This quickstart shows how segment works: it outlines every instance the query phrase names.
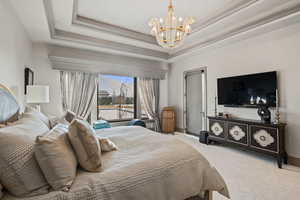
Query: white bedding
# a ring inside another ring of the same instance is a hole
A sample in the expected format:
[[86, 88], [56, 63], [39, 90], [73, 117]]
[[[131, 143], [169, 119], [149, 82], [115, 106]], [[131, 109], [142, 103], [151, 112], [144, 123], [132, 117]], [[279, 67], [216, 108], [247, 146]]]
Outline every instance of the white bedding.
[[[27, 200], [119, 200], [183, 200], [197, 195], [206, 190], [218, 191], [225, 196], [229, 197], [228, 191], [225, 182], [216, 170], [210, 166], [207, 160], [197, 151], [191, 146], [177, 139], [173, 136], [160, 134], [141, 127], [116, 127], [107, 129], [98, 130], [97, 134], [104, 137], [108, 137], [119, 147], [118, 151], [114, 151], [103, 154], [102, 158], [103, 166], [102, 171], [98, 173], [91, 173], [80, 170], [69, 192], [51, 192], [45, 195], [28, 198], [23, 198]], [[11, 199], [19, 199], [5, 193], [4, 200]]]

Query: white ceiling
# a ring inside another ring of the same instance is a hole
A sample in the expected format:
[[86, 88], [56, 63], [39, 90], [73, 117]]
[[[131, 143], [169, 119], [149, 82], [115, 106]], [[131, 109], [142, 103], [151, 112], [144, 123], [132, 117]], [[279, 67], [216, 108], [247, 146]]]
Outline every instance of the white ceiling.
[[184, 45], [176, 49], [170, 50], [164, 49], [157, 45], [154, 37], [149, 35], [150, 28], [148, 26], [148, 22], [151, 17], [156, 17], [165, 16], [167, 11], [168, 0], [48, 0], [28, 0], [24, 1], [16, 0], [10, 0], [26, 30], [29, 34], [32, 41], [37, 42], [52, 43], [67, 46], [144, 58], [154, 60], [169, 62], [173, 61], [191, 53], [215, 44], [225, 40], [229, 40], [240, 37], [245, 38], [249, 37], [296, 23], [300, 23], [300, 0], [180, 0], [175, 0], [175, 14], [182, 17], [189, 16], [195, 17], [196, 23], [192, 26], [193, 32], [185, 41]]
[[[99, 21], [105, 22], [111, 24], [130, 29], [147, 34], [149, 34], [150, 29], [148, 25], [148, 21], [153, 17], [166, 17], [169, 0], [78, 0], [78, 15], [82, 16]], [[198, 23], [214, 15], [230, 5], [230, 4], [240, 2], [236, 0], [174, 0], [175, 14], [182, 17], [191, 16], [195, 18]]]

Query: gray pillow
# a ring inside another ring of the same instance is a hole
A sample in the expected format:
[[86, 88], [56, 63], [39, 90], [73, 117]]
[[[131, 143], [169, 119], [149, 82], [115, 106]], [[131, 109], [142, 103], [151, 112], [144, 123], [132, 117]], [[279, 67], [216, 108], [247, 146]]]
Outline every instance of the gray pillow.
[[50, 116], [50, 117], [48, 116], [50, 124], [50, 128], [54, 128], [57, 124], [63, 124], [67, 126], [69, 126], [70, 123], [63, 117]]
[[70, 123], [75, 119], [85, 120], [81, 117], [76, 115], [77, 114], [69, 110], [67, 110], [64, 116], [64, 119]]
[[65, 120], [69, 122], [69, 123], [73, 122], [71, 121], [76, 118], [76, 114], [73, 112], [68, 110], [67, 112], [66, 110], [65, 117], [64, 115]]
[[51, 130], [45, 134], [36, 138], [36, 143], [34, 149], [35, 155], [38, 162], [48, 182], [54, 190], [68, 191], [72, 184], [76, 176], [77, 162], [75, 154], [69, 142], [67, 134], [68, 132], [68, 126], [62, 124], [58, 124]]
[[42, 122], [38, 119], [28, 116], [21, 119], [14, 123], [14, 125], [10, 126], [0, 129], [0, 181], [3, 186], [11, 193], [16, 196], [21, 197], [40, 195], [48, 193], [49, 185], [44, 177], [42, 172], [34, 156], [33, 147], [34, 147], [35, 139], [38, 135], [43, 134], [49, 130], [47, 126]]
[[43, 112], [38, 111], [35, 109], [31, 107], [29, 107], [27, 106], [25, 110], [25, 113], [23, 113], [22, 117], [30, 117], [35, 118], [40, 120], [47, 125], [48, 128], [50, 128], [50, 122], [47, 116], [42, 113]]
[[101, 149], [100, 144], [93, 129], [91, 127], [86, 121], [85, 121], [77, 119], [73, 120], [69, 127], [69, 131], [68, 136], [78, 159], [80, 166], [84, 169], [91, 172], [97, 172], [101, 170]]

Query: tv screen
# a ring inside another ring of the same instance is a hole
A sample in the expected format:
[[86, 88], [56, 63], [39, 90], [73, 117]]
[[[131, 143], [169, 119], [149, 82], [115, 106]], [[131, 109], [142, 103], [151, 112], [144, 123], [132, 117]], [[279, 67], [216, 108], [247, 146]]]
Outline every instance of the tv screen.
[[263, 73], [238, 76], [218, 79], [217, 82], [218, 104], [230, 107], [238, 107], [236, 106], [245, 107], [257, 107], [260, 102], [271, 107], [275, 107], [276, 105], [277, 76], [276, 70], [272, 72]]

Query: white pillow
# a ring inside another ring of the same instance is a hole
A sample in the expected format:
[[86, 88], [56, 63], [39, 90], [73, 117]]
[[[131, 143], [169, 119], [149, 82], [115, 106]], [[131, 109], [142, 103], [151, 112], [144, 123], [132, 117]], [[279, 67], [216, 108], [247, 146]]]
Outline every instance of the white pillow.
[[23, 117], [32, 117], [40, 120], [45, 124], [46, 124], [49, 129], [50, 127], [50, 122], [47, 116], [43, 114], [43, 113], [39, 111], [34, 108], [26, 106], [25, 111], [22, 116]]

